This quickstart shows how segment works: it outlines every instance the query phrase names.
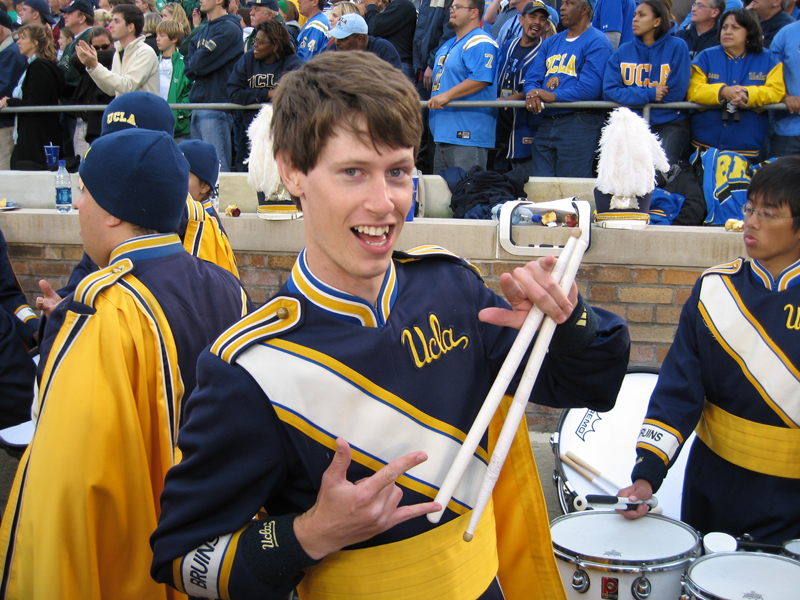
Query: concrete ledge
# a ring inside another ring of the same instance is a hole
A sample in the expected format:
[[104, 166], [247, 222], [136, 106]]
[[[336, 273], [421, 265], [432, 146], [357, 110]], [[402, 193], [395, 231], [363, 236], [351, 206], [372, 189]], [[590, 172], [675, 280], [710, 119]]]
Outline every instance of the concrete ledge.
[[[727, 232], [718, 227], [684, 227], [650, 226], [643, 230], [608, 230], [593, 226], [591, 232], [591, 246], [584, 260], [584, 265], [609, 265], [705, 268], [728, 261], [745, 254], [741, 233]], [[470, 260], [524, 261], [526, 257], [510, 254], [499, 247], [497, 226], [493, 221], [425, 218], [406, 224], [399, 240], [398, 248], [409, 248], [425, 244], [436, 244]], [[48, 209], [22, 209], [16, 211], [0, 212], [0, 225], [8, 242], [31, 244], [82, 244], [77, 213], [60, 214]], [[265, 221], [245, 212], [240, 218], [221, 217], [235, 251], [279, 252], [296, 253], [302, 249], [304, 242], [302, 219], [291, 221]], [[570, 233], [568, 228], [513, 227], [512, 233], [518, 245], [532, 243], [562, 245]]]

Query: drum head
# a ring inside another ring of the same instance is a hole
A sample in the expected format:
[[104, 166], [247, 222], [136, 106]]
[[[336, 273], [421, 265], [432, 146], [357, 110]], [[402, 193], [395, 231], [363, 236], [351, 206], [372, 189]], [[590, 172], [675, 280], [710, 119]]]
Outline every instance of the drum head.
[[797, 597], [800, 586], [800, 563], [787, 558], [769, 554], [745, 552], [733, 552], [729, 553], [718, 553], [698, 559], [688, 570], [686, 576], [687, 587], [701, 598], [717, 598], [727, 600], [738, 600], [742, 598], [751, 598], [755, 600], [786, 600]]
[[796, 560], [800, 560], [800, 539], [795, 539], [787, 541], [783, 545], [783, 553], [788, 556]]
[[648, 515], [636, 520], [629, 520], [616, 513], [604, 511], [589, 511], [562, 516], [554, 520], [551, 525], [551, 536], [555, 548], [564, 554], [580, 560], [613, 564], [657, 564], [697, 555], [699, 548], [699, 536], [692, 528], [680, 522], [656, 515]]
[[[570, 497], [569, 487], [573, 489], [576, 495], [601, 494], [607, 493], [596, 487], [572, 469], [561, 462], [559, 455], [571, 451], [612, 480], [618, 490], [631, 485], [630, 475], [636, 459], [636, 443], [658, 375], [655, 370], [632, 370], [625, 377], [613, 409], [605, 414], [586, 409], [570, 409], [563, 412], [558, 427], [558, 435], [553, 436], [553, 449], [556, 455], [556, 465], [559, 472], [558, 492], [563, 513], [574, 512], [573, 502], [574, 496]], [[692, 433], [656, 495], [664, 515], [676, 519], [680, 519], [682, 490], [686, 462], [695, 434]]]

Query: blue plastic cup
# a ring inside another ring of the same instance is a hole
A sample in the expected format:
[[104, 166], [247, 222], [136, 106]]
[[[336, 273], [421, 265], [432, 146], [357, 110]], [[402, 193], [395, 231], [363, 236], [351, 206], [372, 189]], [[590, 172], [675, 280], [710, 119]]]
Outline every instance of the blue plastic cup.
[[45, 145], [44, 148], [46, 159], [46, 163], [48, 167], [52, 167], [57, 165], [58, 161], [59, 149], [60, 147], [57, 145]]

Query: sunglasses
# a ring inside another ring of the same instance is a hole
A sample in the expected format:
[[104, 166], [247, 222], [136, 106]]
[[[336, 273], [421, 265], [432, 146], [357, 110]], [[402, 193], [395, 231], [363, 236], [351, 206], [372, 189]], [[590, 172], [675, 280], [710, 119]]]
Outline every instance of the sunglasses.
[[111, 48], [111, 43], [106, 43], [108, 44], [98, 45], [93, 45], [94, 49], [99, 51], [102, 50], [106, 50]]

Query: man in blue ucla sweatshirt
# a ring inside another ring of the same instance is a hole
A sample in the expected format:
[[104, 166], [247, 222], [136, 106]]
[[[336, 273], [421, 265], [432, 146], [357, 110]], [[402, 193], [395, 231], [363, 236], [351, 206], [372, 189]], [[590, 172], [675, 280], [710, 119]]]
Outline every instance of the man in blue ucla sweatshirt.
[[[195, 82], [189, 97], [191, 103], [229, 103], [230, 99], [227, 92], [227, 82], [234, 66], [243, 53], [243, 43], [242, 30], [236, 17], [227, 14], [229, 0], [201, 0], [200, 9], [206, 13], [209, 23], [192, 37], [185, 65], [185, 75]], [[231, 136], [232, 116], [226, 111], [194, 110], [191, 119], [191, 135], [193, 139], [200, 139], [215, 146], [221, 161], [220, 171], [230, 172], [231, 157]]]
[[613, 51], [607, 36], [590, 25], [596, 0], [563, 0], [560, 11], [561, 24], [567, 29], [546, 40], [536, 58], [526, 71], [524, 88], [528, 110], [538, 114], [545, 110], [532, 147], [533, 176], [578, 177], [593, 177], [592, 165], [603, 119], [602, 111], [594, 109], [545, 109], [545, 103], [601, 100], [604, 67]]

